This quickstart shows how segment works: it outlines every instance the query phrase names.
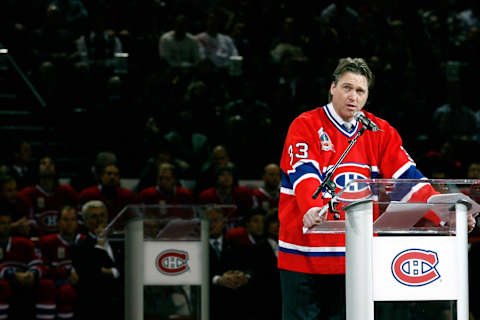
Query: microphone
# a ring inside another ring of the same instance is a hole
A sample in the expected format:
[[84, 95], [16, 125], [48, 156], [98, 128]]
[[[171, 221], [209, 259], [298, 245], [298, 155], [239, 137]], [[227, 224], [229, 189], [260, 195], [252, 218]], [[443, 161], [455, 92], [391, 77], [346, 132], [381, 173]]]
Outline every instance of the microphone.
[[365, 127], [369, 130], [370, 130], [374, 132], [378, 131], [382, 131], [384, 130], [380, 130], [376, 124], [371, 120], [365, 116], [365, 114], [361, 111], [359, 111], [354, 114], [354, 118], [358, 121], [362, 122]]

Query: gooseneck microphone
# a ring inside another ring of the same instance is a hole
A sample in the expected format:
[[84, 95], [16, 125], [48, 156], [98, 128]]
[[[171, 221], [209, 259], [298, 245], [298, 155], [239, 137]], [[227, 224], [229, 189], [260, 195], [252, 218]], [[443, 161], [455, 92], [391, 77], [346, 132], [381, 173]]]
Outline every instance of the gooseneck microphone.
[[354, 114], [354, 118], [358, 121], [362, 123], [367, 129], [372, 131], [374, 132], [378, 131], [382, 131], [382, 130], [378, 128], [378, 127], [373, 121], [366, 117], [364, 113], [362, 111], [358, 111]]

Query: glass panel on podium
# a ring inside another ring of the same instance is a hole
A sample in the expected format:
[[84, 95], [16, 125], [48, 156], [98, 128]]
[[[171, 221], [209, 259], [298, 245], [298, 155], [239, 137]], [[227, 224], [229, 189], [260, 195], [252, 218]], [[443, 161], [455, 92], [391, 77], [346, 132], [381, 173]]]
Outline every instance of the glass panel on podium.
[[[327, 214], [327, 221], [306, 231], [308, 233], [346, 233], [345, 212], [349, 212], [351, 207], [362, 202], [371, 203], [372, 221], [372, 234], [373, 262], [371, 278], [374, 284], [372, 290], [375, 319], [421, 319], [458, 318], [454, 315], [462, 314], [466, 302], [464, 298], [457, 298], [463, 289], [456, 287], [456, 283], [462, 281], [467, 282], [462, 275], [457, 275], [458, 271], [468, 270], [459, 260], [456, 251], [462, 251], [462, 244], [458, 245], [448, 239], [456, 238], [458, 233], [456, 217], [457, 203], [462, 203], [475, 218], [480, 211], [480, 180], [459, 179], [455, 180], [435, 179], [430, 180], [404, 179], [353, 179], [344, 183], [343, 189], [334, 196]], [[425, 292], [436, 298], [431, 299], [418, 295], [413, 288], [420, 288], [417, 292]], [[422, 251], [423, 247], [429, 248], [431, 242], [437, 243], [433, 250], [427, 249]], [[422, 275], [431, 277], [430, 282], [421, 280]], [[437, 292], [428, 292], [427, 287], [438, 288]], [[449, 247], [450, 252], [442, 253], [443, 247]], [[408, 246], [408, 250], [399, 249], [404, 243]], [[340, 219], [335, 219], [334, 210], [339, 214]], [[423, 257], [427, 260], [435, 258], [435, 261], [422, 261]], [[465, 237], [464, 249], [468, 245]], [[335, 181], [338, 185], [343, 181]], [[447, 288], [451, 282], [451, 290]], [[386, 285], [390, 281], [392, 286]], [[347, 247], [347, 260], [349, 255]], [[412, 255], [417, 255], [415, 260]], [[403, 287], [398, 289], [393, 286]]]
[[208, 261], [209, 252], [208, 248], [209, 224], [207, 213], [211, 210], [220, 210], [229, 224], [235, 224], [235, 214], [236, 206], [228, 205], [131, 205], [124, 208], [108, 225], [105, 232], [110, 241], [124, 242], [125, 258], [125, 319], [178, 319], [193, 320], [208, 319], [208, 292], [209, 282]]
[[[374, 205], [374, 223], [373, 227], [375, 233], [384, 234], [416, 233], [421, 234], [444, 234], [455, 233], [455, 212], [452, 207], [457, 201], [465, 200], [473, 206], [469, 209], [476, 215], [480, 210], [480, 180], [464, 179], [449, 180], [445, 179], [352, 179], [346, 185], [333, 199], [336, 208], [344, 218], [344, 207], [355, 202], [365, 200], [371, 200]], [[309, 229], [308, 233], [345, 233], [345, 222], [343, 218], [339, 220], [334, 219], [333, 212], [329, 209], [328, 220], [322, 224]], [[423, 187], [429, 185], [432, 189], [433, 196], [429, 197], [411, 198], [412, 194]], [[429, 223], [428, 219], [431, 215], [426, 214], [432, 210], [441, 220], [441, 224], [435, 224]]]

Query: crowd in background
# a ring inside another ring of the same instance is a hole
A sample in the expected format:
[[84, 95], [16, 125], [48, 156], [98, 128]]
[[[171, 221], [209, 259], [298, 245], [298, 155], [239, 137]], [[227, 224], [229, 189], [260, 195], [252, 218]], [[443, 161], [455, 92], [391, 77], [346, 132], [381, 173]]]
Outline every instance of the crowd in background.
[[[83, 204], [101, 199], [110, 220], [126, 205], [134, 203], [177, 204], [235, 204], [242, 222], [222, 236], [233, 244], [228, 250], [244, 252], [246, 247], [255, 245], [255, 258], [266, 257], [266, 251], [275, 253], [275, 218], [280, 173], [277, 165], [288, 126], [295, 116], [306, 110], [325, 105], [332, 72], [340, 57], [364, 57], [376, 77], [366, 109], [390, 122], [404, 139], [404, 145], [423, 173], [430, 178], [480, 178], [479, 161], [474, 155], [480, 144], [480, 104], [475, 97], [480, 43], [480, 3], [476, 1], [424, 1], [420, 3], [400, 1], [322, 1], [306, 2], [282, 1], [179, 0], [173, 1], [11, 0], [0, 3], [0, 42], [26, 74], [48, 105], [41, 111], [59, 138], [68, 142], [70, 150], [35, 150], [30, 141], [2, 138], [1, 183], [2, 210], [11, 213], [11, 230], [17, 235], [35, 239], [58, 233], [59, 210], [68, 205], [81, 214]], [[227, 291], [218, 293], [218, 297], [227, 298], [233, 292], [239, 302], [234, 313], [240, 317], [268, 317], [267, 313], [247, 313], [260, 307], [242, 308], [252, 293], [260, 294], [264, 291], [237, 290], [251, 281], [256, 289], [263, 287], [252, 274], [269, 274], [250, 265], [241, 270], [233, 270], [230, 266], [241, 262], [228, 260], [214, 275], [213, 283]], [[89, 158], [67, 176], [55, 163], [56, 158], [65, 156]], [[120, 187], [120, 177], [134, 178], [137, 182], [133, 188]], [[262, 186], [238, 185], [241, 179], [259, 180]], [[92, 228], [93, 240], [80, 242], [94, 246], [97, 240]], [[82, 217], [79, 230], [89, 234]], [[115, 278], [116, 272], [102, 269], [109, 278]], [[67, 178], [68, 183], [60, 183], [58, 178]]]

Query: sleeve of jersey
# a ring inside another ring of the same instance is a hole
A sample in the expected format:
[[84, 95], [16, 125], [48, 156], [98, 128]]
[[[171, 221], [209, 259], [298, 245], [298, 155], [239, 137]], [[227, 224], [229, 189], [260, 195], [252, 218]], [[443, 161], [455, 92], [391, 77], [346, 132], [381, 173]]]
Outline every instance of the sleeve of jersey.
[[321, 176], [320, 165], [317, 160], [319, 159], [319, 149], [315, 134], [308, 125], [307, 119], [298, 118], [292, 124], [289, 129], [285, 143], [281, 160], [282, 176], [282, 192], [290, 195], [295, 196], [300, 211], [304, 213], [310, 208], [323, 205], [323, 201], [320, 196], [316, 199], [311, 198], [321, 182]]
[[[380, 163], [380, 172], [384, 178], [401, 179], [427, 179], [416, 167], [416, 164], [403, 147], [401, 138], [397, 131], [389, 125], [385, 130], [381, 145], [386, 147], [379, 151], [382, 156]], [[412, 202], [426, 202], [431, 195], [438, 194], [430, 184], [426, 183], [419, 183], [415, 185], [407, 184], [400, 184], [396, 186], [390, 195], [390, 200]], [[426, 219], [430, 220], [436, 224], [440, 223], [440, 219], [431, 211], [424, 215]]]
[[45, 274], [45, 268], [42, 259], [36, 254], [33, 243], [29, 246], [28, 251], [28, 255], [30, 259], [30, 261], [28, 264], [28, 270], [34, 273], [36, 277], [36, 279], [42, 278]]

